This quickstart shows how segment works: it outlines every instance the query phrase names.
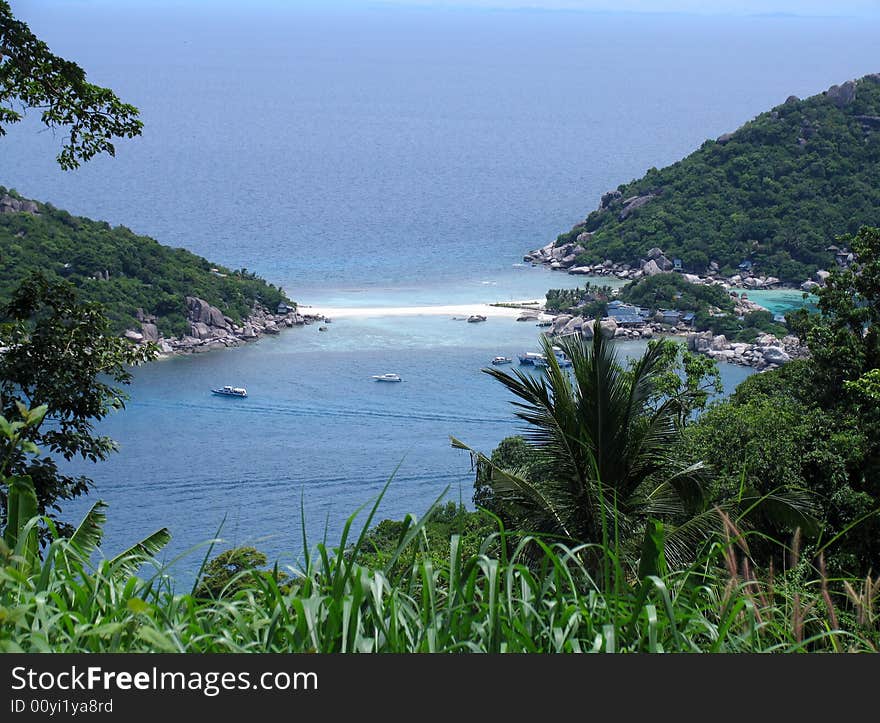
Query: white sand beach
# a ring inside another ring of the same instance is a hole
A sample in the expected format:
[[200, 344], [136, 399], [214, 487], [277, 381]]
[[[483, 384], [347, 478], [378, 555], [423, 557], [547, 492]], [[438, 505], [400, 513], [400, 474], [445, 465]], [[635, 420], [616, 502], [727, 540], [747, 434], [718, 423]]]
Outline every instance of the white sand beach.
[[364, 318], [398, 316], [447, 316], [464, 319], [472, 315], [482, 315], [488, 318], [493, 317], [509, 318], [514, 319], [522, 314], [525, 309], [519, 308], [493, 306], [489, 304], [463, 304], [459, 305], [404, 306], [400, 307], [332, 307], [319, 305], [315, 306], [299, 305], [300, 313], [322, 315], [331, 318]]

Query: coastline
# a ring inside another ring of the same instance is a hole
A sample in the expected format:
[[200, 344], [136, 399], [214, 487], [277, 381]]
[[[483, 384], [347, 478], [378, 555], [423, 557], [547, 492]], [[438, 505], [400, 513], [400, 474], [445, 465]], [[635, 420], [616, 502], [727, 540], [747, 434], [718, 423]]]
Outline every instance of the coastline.
[[505, 302], [504, 307], [488, 303], [478, 303], [443, 305], [402, 306], [340, 307], [299, 305], [298, 309], [307, 310], [310, 315], [328, 319], [343, 318], [362, 318], [418, 316], [449, 316], [463, 319], [476, 315], [499, 318], [517, 318], [525, 308], [540, 309], [534, 306], [525, 307], [527, 302], [522, 302], [523, 306], [513, 306], [518, 302]]

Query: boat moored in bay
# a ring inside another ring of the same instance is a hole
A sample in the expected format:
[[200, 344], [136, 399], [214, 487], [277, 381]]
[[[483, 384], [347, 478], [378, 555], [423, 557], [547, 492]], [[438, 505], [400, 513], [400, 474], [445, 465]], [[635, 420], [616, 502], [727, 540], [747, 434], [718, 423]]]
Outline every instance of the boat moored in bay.
[[213, 394], [224, 396], [241, 397], [247, 397], [248, 395], [246, 388], [240, 387], [236, 387], [229, 385], [227, 385], [221, 388], [211, 390]]

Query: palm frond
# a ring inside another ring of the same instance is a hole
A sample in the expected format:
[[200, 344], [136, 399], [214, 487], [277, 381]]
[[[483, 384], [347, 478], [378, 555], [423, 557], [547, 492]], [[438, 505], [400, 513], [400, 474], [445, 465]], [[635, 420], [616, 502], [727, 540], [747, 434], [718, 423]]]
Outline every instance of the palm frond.
[[83, 558], [88, 558], [100, 545], [103, 538], [103, 528], [106, 522], [106, 510], [108, 506], [103, 500], [97, 500], [83, 518], [73, 535], [69, 538], [69, 542]]
[[114, 575], [120, 578], [132, 577], [136, 575], [141, 566], [150, 561], [166, 546], [171, 539], [171, 534], [167, 528], [161, 528], [110, 560], [109, 565]]

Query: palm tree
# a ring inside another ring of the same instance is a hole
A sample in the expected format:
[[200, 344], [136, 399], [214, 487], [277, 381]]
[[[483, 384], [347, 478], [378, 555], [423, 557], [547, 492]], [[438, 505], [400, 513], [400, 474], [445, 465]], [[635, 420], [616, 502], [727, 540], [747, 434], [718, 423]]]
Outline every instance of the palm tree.
[[[534, 451], [534, 463], [522, 470], [502, 470], [477, 453], [479, 463], [489, 468], [488, 483], [505, 518], [520, 529], [560, 536], [577, 542], [610, 544], [614, 538], [621, 560], [634, 569], [649, 520], [664, 522], [664, 555], [670, 565], [685, 563], [694, 553], [696, 544], [720, 526], [720, 518], [707, 503], [707, 471], [703, 463], [687, 464], [676, 451], [681, 421], [681, 398], [657, 399], [653, 383], [664, 370], [661, 345], [652, 345], [631, 369], [624, 369], [597, 321], [594, 325], [592, 341], [570, 337], [559, 344], [572, 363], [571, 370], [561, 368], [547, 337], [541, 342], [548, 362], [545, 376], [533, 376], [516, 370], [509, 374], [496, 369], [483, 369], [518, 397], [516, 415], [528, 424], [523, 436]], [[592, 548], [596, 564], [604, 553]], [[455, 439], [453, 446], [470, 449]]]

